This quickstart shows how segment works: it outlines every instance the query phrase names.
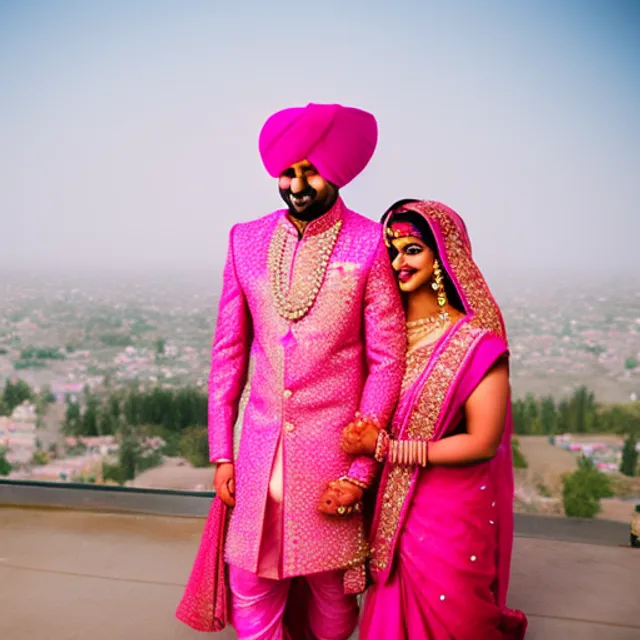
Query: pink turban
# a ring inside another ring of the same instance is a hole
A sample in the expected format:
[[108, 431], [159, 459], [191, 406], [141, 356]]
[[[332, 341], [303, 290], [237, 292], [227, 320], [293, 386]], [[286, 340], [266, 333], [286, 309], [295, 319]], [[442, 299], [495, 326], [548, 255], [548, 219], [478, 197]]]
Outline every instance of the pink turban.
[[377, 142], [377, 124], [373, 115], [359, 109], [334, 104], [328, 105], [311, 103], [305, 107], [290, 108], [273, 114], [265, 123], [259, 136], [259, 150], [267, 172], [273, 177], [277, 177], [290, 165], [305, 159], [312, 163], [323, 177], [340, 188], [352, 181], [366, 166], [373, 155]]

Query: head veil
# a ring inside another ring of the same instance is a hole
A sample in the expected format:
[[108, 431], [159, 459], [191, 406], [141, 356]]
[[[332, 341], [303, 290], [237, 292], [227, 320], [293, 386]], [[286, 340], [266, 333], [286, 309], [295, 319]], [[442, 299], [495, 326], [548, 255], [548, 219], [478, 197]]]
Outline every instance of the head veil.
[[441, 263], [457, 292], [466, 312], [474, 326], [492, 331], [506, 341], [506, 330], [502, 314], [479, 268], [473, 259], [471, 244], [465, 223], [457, 213], [442, 203], [435, 201], [402, 200], [390, 207], [384, 215], [382, 221], [386, 239], [387, 230], [392, 223], [395, 215], [402, 213], [413, 213], [422, 217], [429, 226], [434, 236]]

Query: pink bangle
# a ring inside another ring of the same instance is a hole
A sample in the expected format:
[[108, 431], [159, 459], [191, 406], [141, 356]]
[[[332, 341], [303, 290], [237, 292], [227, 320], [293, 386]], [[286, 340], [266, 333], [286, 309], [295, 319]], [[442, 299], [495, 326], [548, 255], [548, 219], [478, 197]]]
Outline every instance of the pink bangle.
[[423, 467], [427, 467], [429, 463], [428, 456], [428, 451], [429, 441], [423, 440], [404, 439], [391, 441], [388, 445], [388, 456], [389, 460], [392, 464], [403, 465], [418, 465]]

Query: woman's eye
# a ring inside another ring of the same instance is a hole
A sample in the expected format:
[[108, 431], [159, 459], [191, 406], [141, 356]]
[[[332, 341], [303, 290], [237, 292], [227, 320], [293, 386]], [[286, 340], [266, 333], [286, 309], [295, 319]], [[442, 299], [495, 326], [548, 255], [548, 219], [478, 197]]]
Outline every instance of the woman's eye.
[[416, 246], [410, 246], [405, 251], [407, 255], [416, 255], [420, 253], [421, 253], [422, 249], [420, 247]]

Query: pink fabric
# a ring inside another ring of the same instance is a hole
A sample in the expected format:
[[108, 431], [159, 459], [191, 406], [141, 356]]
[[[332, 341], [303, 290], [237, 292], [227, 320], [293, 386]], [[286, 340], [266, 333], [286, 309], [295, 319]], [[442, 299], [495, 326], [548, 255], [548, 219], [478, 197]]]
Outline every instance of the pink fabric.
[[282, 579], [282, 559], [281, 555], [282, 547], [283, 524], [282, 517], [282, 503], [276, 501], [269, 495], [267, 499], [263, 529], [263, 534], [260, 551], [257, 574], [261, 577], [272, 579]]
[[225, 628], [229, 620], [230, 595], [226, 565], [223, 560], [223, 551], [226, 532], [227, 516], [227, 508], [218, 497], [213, 499], [192, 571], [183, 596], [176, 611], [176, 617], [184, 623], [198, 631], [209, 632], [217, 632]]
[[265, 168], [271, 176], [276, 177], [292, 164], [307, 158], [317, 168], [322, 176], [340, 188], [347, 184], [363, 171], [374, 153], [377, 142], [377, 124], [373, 115], [359, 109], [333, 104], [312, 104], [306, 106], [286, 109], [271, 116], [264, 125], [259, 138], [259, 148]]
[[358, 609], [356, 597], [344, 595], [342, 572], [338, 571], [310, 575], [303, 579], [272, 580], [259, 577], [250, 572], [230, 566], [230, 579], [232, 594], [232, 623], [239, 640], [280, 640], [285, 639], [346, 640], [354, 632], [358, 618]]
[[[375, 558], [378, 566], [372, 568], [375, 584], [367, 595], [360, 634], [362, 640], [381, 638], [397, 639], [418, 637], [439, 640], [477, 638], [518, 640], [524, 637], [527, 621], [523, 613], [506, 608], [513, 536], [513, 471], [511, 459], [512, 414], [508, 410], [502, 443], [497, 454], [491, 461], [457, 467], [429, 467], [425, 470], [415, 469], [407, 489], [390, 475], [390, 465], [385, 465], [373, 526], [373, 544], [390, 552]], [[464, 222], [455, 212], [437, 201], [405, 203], [399, 210], [415, 212], [423, 216], [433, 231], [441, 260], [464, 305], [467, 316], [441, 338], [423, 372], [401, 395], [392, 428], [397, 437], [406, 437], [415, 411], [419, 410], [420, 424], [433, 426], [431, 439], [435, 441], [452, 433], [464, 419], [464, 403], [496, 360], [508, 352], [503, 317], [480, 271], [471, 256], [471, 245]], [[393, 532], [384, 529], [395, 520], [384, 520], [382, 498], [389, 487], [395, 487], [403, 503]], [[439, 379], [451, 380], [443, 389], [429, 386]], [[426, 419], [430, 409], [440, 406], [436, 414]]]
[[[512, 500], [513, 496], [512, 469], [507, 464], [506, 446], [511, 447], [506, 434], [498, 454], [492, 461], [458, 467], [429, 467], [425, 470], [416, 470], [414, 487], [407, 500], [404, 517], [394, 545], [394, 562], [388, 571], [374, 573], [375, 583], [367, 593], [360, 631], [360, 640], [408, 640], [417, 637], [439, 640], [475, 638], [519, 640], [524, 637], [527, 622], [523, 613], [505, 608], [513, 531]], [[464, 414], [464, 402], [497, 359], [508, 352], [503, 339], [484, 331], [479, 334], [451, 393], [446, 413], [433, 436], [433, 441], [444, 437], [458, 426]], [[422, 376], [400, 399], [400, 410], [394, 422], [393, 432], [402, 436], [415, 402], [406, 402], [405, 395], [415, 399], [425, 381]], [[456, 332], [466, 330], [464, 320], [443, 341], [454, 339]], [[373, 525], [379, 523], [380, 504]], [[436, 350], [431, 361], [437, 361], [440, 350]], [[388, 478], [387, 469], [382, 481], [383, 487]]]
[[[359, 516], [343, 519], [329, 518], [318, 511], [317, 504], [328, 482], [348, 473], [369, 483], [378, 469], [371, 458], [352, 459], [339, 448], [342, 430], [358, 412], [379, 417], [384, 424], [390, 419], [397, 397], [404, 369], [404, 315], [379, 225], [345, 208], [340, 199], [331, 211], [308, 225], [302, 240], [283, 210], [258, 220], [235, 226], [232, 230], [212, 354], [209, 412], [210, 460], [233, 457], [233, 432], [241, 393], [246, 381], [249, 358], [253, 359], [251, 390], [245, 411], [236, 463], [236, 505], [232, 512], [225, 553], [226, 561], [248, 571], [257, 572], [264, 528], [265, 508], [275, 454], [281, 437], [283, 445], [282, 578], [344, 568], [367, 555], [363, 519]], [[341, 220], [342, 226], [320, 291], [308, 315], [294, 323], [278, 315], [272, 298], [268, 257], [270, 241], [278, 225], [286, 230], [285, 262], [295, 277], [306, 278], [305, 261], [318, 250], [322, 233]]]

